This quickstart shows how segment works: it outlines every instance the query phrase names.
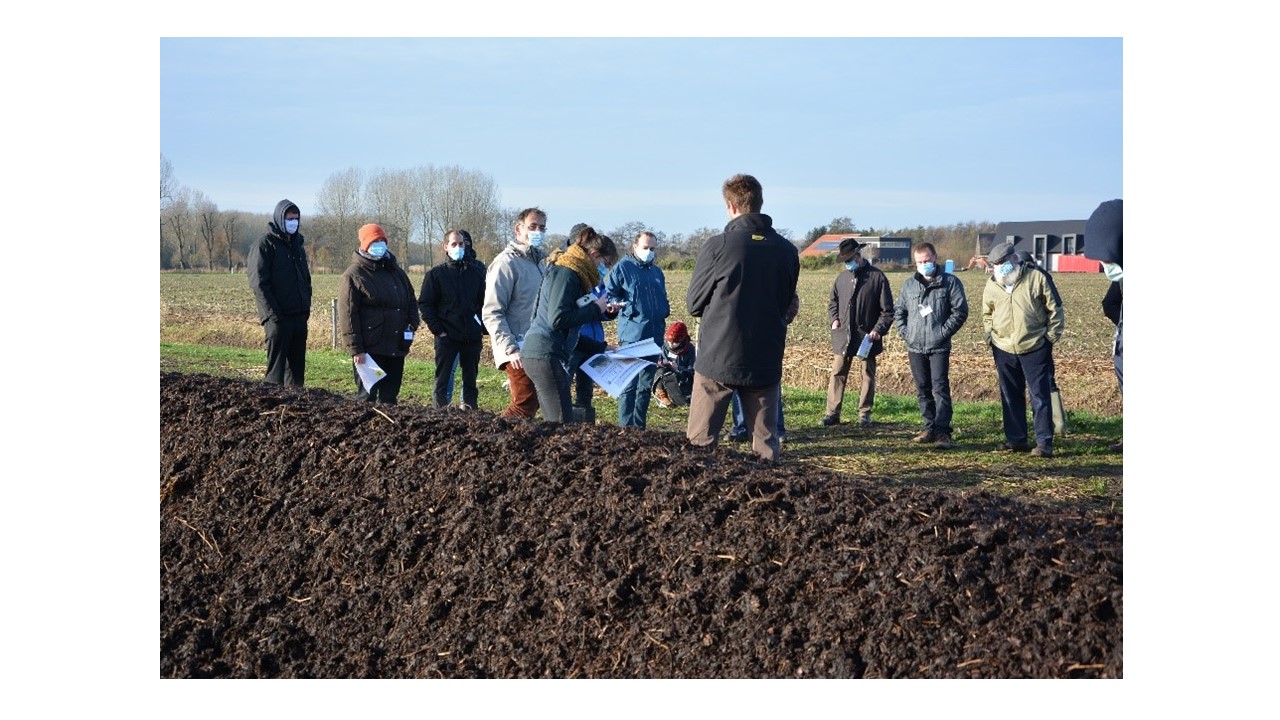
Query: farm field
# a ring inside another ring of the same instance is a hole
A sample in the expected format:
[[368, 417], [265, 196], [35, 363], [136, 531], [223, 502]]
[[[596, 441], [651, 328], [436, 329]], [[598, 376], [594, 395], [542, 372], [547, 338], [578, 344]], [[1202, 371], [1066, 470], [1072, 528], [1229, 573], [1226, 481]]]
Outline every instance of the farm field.
[[[1110, 349], [1113, 327], [1102, 314], [1099, 306], [1108, 284], [1101, 274], [1061, 273], [1054, 276], [1066, 307], [1067, 329], [1055, 353], [1058, 382], [1069, 408], [1109, 416], [1122, 415], [1121, 399], [1111, 367]], [[263, 336], [244, 274], [196, 274], [160, 273], [161, 342], [261, 350]], [[825, 391], [830, 360], [829, 329], [826, 310], [834, 270], [802, 271], [798, 288], [801, 310], [789, 331], [782, 384], [788, 388]], [[990, 353], [982, 340], [979, 303], [986, 275], [977, 271], [956, 273], [965, 285], [972, 315], [953, 342], [952, 366], [953, 395], [956, 399], [999, 401]], [[317, 352], [333, 348], [333, 320], [330, 310], [337, 294], [337, 275], [316, 275], [308, 348]], [[915, 396], [902, 340], [892, 331], [879, 362], [878, 391], [885, 394]], [[684, 298], [690, 275], [689, 271], [666, 270], [673, 314], [668, 321], [684, 320], [693, 332], [697, 324], [684, 310]], [[428, 361], [433, 357], [431, 343], [426, 337], [413, 345], [409, 358]], [[887, 273], [895, 294], [907, 277], [905, 270]], [[481, 367], [492, 367], [492, 356], [486, 342]], [[422, 274], [409, 275], [416, 289], [421, 286]], [[612, 325], [605, 324], [612, 340]]]

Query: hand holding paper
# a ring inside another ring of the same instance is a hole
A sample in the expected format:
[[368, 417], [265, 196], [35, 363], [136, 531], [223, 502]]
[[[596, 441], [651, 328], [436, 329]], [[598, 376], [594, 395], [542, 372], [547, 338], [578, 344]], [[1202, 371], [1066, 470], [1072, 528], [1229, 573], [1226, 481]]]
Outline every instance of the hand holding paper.
[[386, 372], [376, 363], [370, 355], [364, 353], [352, 357], [355, 365], [356, 371], [366, 391], [370, 391], [377, 382], [386, 376]]

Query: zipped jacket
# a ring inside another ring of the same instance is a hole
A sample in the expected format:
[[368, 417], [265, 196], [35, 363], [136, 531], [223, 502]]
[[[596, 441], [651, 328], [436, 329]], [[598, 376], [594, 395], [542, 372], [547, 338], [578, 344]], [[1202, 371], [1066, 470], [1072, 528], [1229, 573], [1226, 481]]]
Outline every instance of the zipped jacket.
[[873, 341], [870, 354], [873, 358], [883, 352], [883, 336], [889, 332], [893, 319], [894, 303], [888, 280], [883, 272], [866, 261], [854, 271], [842, 270], [833, 282], [828, 305], [828, 323], [839, 319], [839, 327], [830, 330], [832, 353], [848, 357], [855, 354], [864, 336], [875, 330], [881, 336], [881, 340]]
[[407, 329], [417, 330], [420, 320], [411, 282], [404, 271], [398, 266], [394, 255], [389, 252], [381, 259], [375, 260], [353, 251], [351, 263], [339, 279], [338, 308], [338, 329], [342, 344], [350, 356], [365, 353], [388, 356], [402, 356], [408, 353], [411, 342], [403, 337]]
[[460, 343], [472, 343], [481, 341], [484, 329], [478, 319], [484, 298], [485, 284], [485, 273], [473, 262], [464, 258], [460, 261], [445, 261], [433, 267], [424, 278], [418, 299], [418, 307], [423, 321], [434, 336], [444, 335]]
[[894, 308], [894, 325], [905, 342], [909, 353], [926, 354], [951, 351], [952, 338], [968, 318], [967, 297], [962, 282], [953, 275], [938, 270], [934, 277], [926, 279], [918, 273], [913, 273], [901, 289]]
[[287, 199], [279, 202], [268, 225], [269, 231], [251, 246], [246, 262], [247, 281], [253, 293], [261, 325], [280, 316], [301, 315], [309, 318], [312, 298], [312, 284], [302, 234], [298, 232], [291, 235], [284, 230], [286, 213], [291, 209], [296, 211], [298, 207]]
[[486, 276], [481, 318], [490, 336], [495, 365], [500, 368], [519, 352], [519, 346], [532, 323], [532, 316], [545, 269], [542, 264], [544, 257], [538, 249], [524, 248], [513, 241], [497, 255], [489, 265]]
[[617, 316], [617, 334], [619, 342], [624, 344], [651, 338], [661, 348], [666, 327], [666, 318], [671, 314], [664, 272], [652, 262], [642, 263], [629, 253], [612, 267], [605, 281], [606, 293], [611, 301], [617, 303], [625, 302]]
[[992, 275], [984, 285], [982, 311], [984, 340], [989, 344], [1011, 354], [1023, 354], [1039, 349], [1044, 342], [1055, 343], [1060, 339], [1065, 328], [1064, 309], [1054, 285], [1046, 272], [1038, 268], [1024, 265], [1012, 288], [1008, 289]]

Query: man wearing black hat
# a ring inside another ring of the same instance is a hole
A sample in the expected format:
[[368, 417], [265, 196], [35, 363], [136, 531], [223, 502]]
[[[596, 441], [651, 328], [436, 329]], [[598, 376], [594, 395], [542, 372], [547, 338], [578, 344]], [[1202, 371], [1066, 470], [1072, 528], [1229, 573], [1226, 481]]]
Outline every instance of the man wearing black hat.
[[[1100, 261], [1104, 272], [1111, 283], [1102, 303], [1104, 313], [1116, 326], [1113, 342], [1113, 366], [1120, 388], [1123, 393], [1123, 332], [1122, 237], [1123, 208], [1121, 198], [1101, 203], [1086, 222], [1085, 233], [1085, 256]], [[1109, 446], [1112, 451], [1122, 451], [1122, 441]]]
[[[863, 246], [852, 237], [841, 240], [838, 253], [844, 268], [834, 279], [828, 306], [828, 313], [831, 326], [831, 342], [834, 355], [829, 382], [826, 411], [820, 425], [831, 426], [839, 423], [849, 371], [855, 356], [861, 358], [862, 364], [858, 410], [860, 426], [871, 426], [876, 380], [876, 357], [883, 352], [883, 335], [888, 332], [893, 320], [894, 303], [889, 283], [884, 273], [862, 257]], [[866, 352], [858, 352], [865, 339], [870, 344]]]
[[991, 346], [1001, 394], [1003, 428], [1006, 440], [999, 449], [1022, 452], [1030, 449], [1026, 412], [1026, 395], [1029, 391], [1034, 421], [1035, 448], [1031, 451], [1035, 456], [1049, 457], [1053, 455], [1054, 422], [1051, 401], [1054, 369], [1052, 347], [1060, 338], [1065, 327], [1064, 310], [1057, 293], [1046, 272], [1024, 268], [1012, 242], [1004, 242], [993, 248], [987, 257], [994, 271], [984, 286], [982, 308], [984, 339]]

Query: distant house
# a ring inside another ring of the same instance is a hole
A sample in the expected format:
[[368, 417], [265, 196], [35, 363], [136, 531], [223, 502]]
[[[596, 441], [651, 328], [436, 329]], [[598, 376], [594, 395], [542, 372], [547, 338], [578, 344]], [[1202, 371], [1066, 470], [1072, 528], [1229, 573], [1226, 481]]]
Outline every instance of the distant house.
[[975, 251], [977, 255], [985, 256], [997, 244], [1009, 241], [1014, 243], [1015, 250], [1028, 252], [1042, 268], [1058, 272], [1100, 272], [1099, 262], [1083, 257], [1086, 239], [1084, 235], [1085, 220], [1001, 222], [994, 233], [983, 233], [978, 236]]
[[876, 266], [889, 263], [908, 264], [912, 263], [911, 254], [912, 238], [899, 236], [864, 236], [859, 233], [826, 234], [818, 238], [800, 252], [801, 258], [837, 254], [841, 240], [852, 237], [861, 244], [869, 245], [868, 249], [862, 254]]

